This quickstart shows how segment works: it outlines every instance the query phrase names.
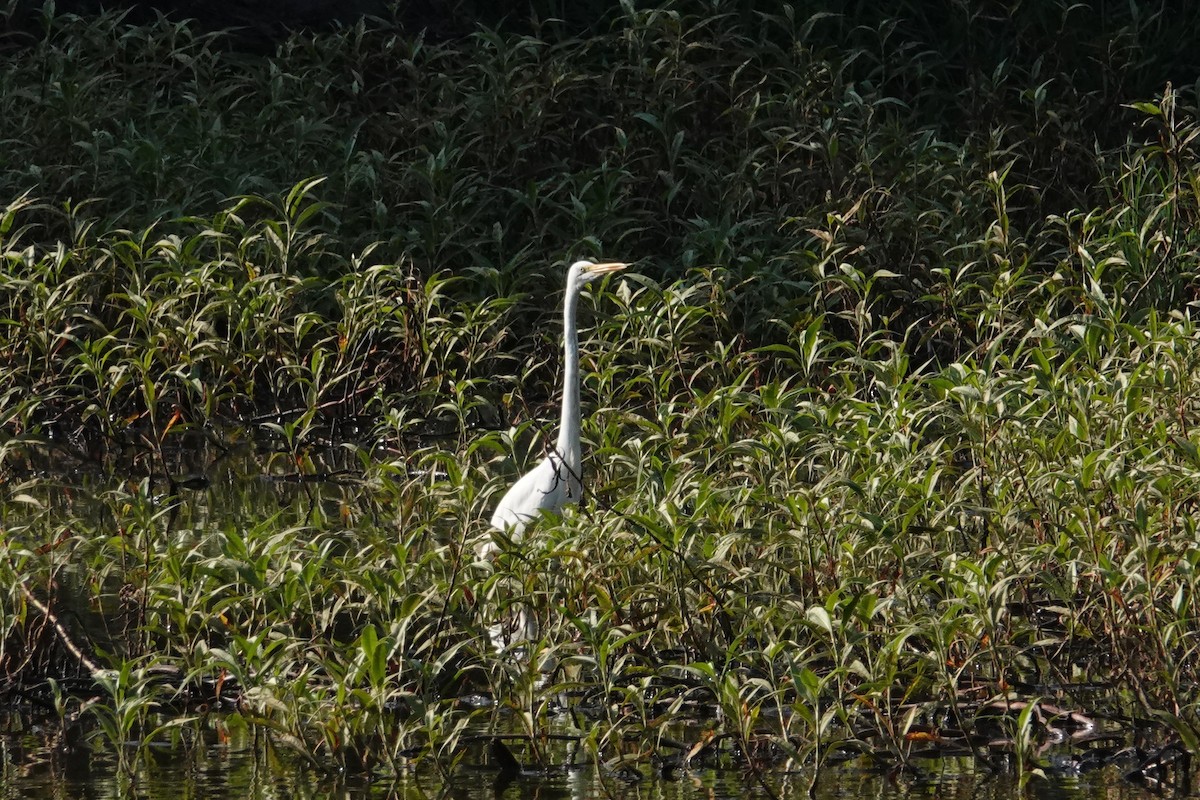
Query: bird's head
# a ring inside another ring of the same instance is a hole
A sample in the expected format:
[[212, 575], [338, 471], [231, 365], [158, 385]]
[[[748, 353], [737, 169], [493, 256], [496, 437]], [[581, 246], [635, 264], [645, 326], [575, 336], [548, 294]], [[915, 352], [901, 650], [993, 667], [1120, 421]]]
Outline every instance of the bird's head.
[[600, 278], [605, 275], [625, 269], [628, 265], [622, 262], [610, 262], [596, 263], [585, 260], [574, 262], [569, 269], [569, 274], [576, 279], [576, 285], [580, 287]]

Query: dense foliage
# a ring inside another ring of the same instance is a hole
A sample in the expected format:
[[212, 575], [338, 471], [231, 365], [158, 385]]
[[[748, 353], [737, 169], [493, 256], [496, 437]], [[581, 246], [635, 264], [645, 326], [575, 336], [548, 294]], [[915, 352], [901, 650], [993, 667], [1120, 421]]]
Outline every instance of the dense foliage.
[[[624, 9], [588, 38], [561, 37], [556, 26], [434, 42], [374, 20], [333, 34], [292, 36], [271, 58], [236, 53], [186, 24], [46, 16], [44, 38], [4, 52], [0, 80], [0, 376], [4, 504], [0, 505], [0, 668], [9, 696], [52, 702], [64, 728], [90, 718], [112, 741], [150, 741], [182, 727], [259, 726], [318, 764], [452, 764], [465, 726], [514, 719], [534, 734], [563, 702], [576, 711], [583, 750], [600, 762], [629, 763], [628, 738], [662, 753], [664, 719], [710, 714], [704, 738], [681, 745], [689, 759], [810, 765], [849, 749], [901, 764], [929, 741], [975, 747], [997, 704], [1101, 685], [1113, 690], [1091, 713], [1150, 715], [1189, 747], [1197, 746], [1197, 488], [1200, 484], [1200, 353], [1195, 324], [1200, 208], [1195, 85], [1174, 85], [1163, 47], [1185, 25], [1138, 8], [1091, 17], [1074, 4], [1014, 5], [1010, 13], [924, 19], [915, 12], [865, 25], [822, 13]], [[585, 303], [585, 438], [590, 496], [490, 562], [475, 559], [487, 512], [517, 469], [537, 458], [557, 406], [558, 293], [565, 260], [601, 256], [638, 262]], [[540, 635], [518, 654], [494, 652], [485, 630], [518, 608], [539, 619]], [[1021, 765], [1033, 753], [1035, 704], [1014, 704], [999, 722]], [[479, 691], [496, 705], [466, 712], [457, 698]], [[196, 710], [226, 700], [229, 715]]]

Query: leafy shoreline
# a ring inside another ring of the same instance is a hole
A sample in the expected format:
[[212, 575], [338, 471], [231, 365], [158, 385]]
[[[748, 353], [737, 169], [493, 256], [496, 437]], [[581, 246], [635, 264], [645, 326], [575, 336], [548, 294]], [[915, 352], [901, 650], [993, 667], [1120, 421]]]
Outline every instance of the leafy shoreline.
[[[689, 741], [690, 754], [761, 770], [820, 765], [845, 750], [904, 767], [919, 746], [987, 755], [990, 729], [1026, 780], [1063, 714], [1100, 684], [1111, 693], [1092, 710], [1108, 742], [1152, 718], [1158, 741], [1196, 750], [1197, 488], [1200, 484], [1200, 345], [1194, 321], [1200, 213], [1195, 87], [1124, 99], [1120, 114], [1042, 61], [945, 94], [948, 111], [931, 124], [921, 117], [940, 97], [902, 91], [939, 65], [886, 28], [851, 30], [879, 47], [840, 52], [821, 38], [825, 18], [693, 16], [666, 9], [625, 12], [606, 34], [560, 41], [484, 30], [463, 41], [429, 43], [377, 23], [287, 41], [271, 59], [227, 53], [185, 24], [54, 18], [50, 35], [0, 70], [0, 133], [15, 167], [0, 174], [0, 387], [5, 502], [0, 503], [0, 671], [7, 700], [53, 708], [62, 730], [85, 723], [103, 741], [155, 741], [188, 726], [249, 725], [318, 765], [403, 772], [414, 760], [450, 769], [469, 726], [516, 724], [531, 736], [573, 713], [582, 750], [598, 764], [648, 764], [622, 755], [629, 739], [657, 754], [665, 721], [710, 712], [714, 749]], [[586, 503], [489, 563], [475, 561], [488, 511], [519, 467], [537, 458], [555, 411], [561, 259], [601, 255], [639, 261], [633, 274], [599, 287], [584, 305]], [[520, 606], [538, 616], [541, 634], [522, 659], [493, 653], [485, 629]], [[992, 110], [991, 123], [946, 134], [977, 103]], [[291, 490], [270, 486], [255, 473], [296, 478]], [[1080, 126], [1109, 115], [1108, 128], [1090, 137]]]

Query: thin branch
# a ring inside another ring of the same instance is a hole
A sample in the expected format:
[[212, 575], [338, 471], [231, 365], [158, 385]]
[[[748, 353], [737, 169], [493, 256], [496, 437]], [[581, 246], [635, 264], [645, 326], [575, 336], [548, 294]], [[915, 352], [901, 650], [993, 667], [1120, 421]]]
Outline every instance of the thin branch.
[[64, 647], [87, 669], [93, 678], [97, 678], [103, 674], [103, 670], [82, 651], [71, 639], [67, 632], [54, 613], [46, 605], [36, 598], [23, 582], [19, 582], [18, 587], [31, 605], [32, 605], [51, 623]]

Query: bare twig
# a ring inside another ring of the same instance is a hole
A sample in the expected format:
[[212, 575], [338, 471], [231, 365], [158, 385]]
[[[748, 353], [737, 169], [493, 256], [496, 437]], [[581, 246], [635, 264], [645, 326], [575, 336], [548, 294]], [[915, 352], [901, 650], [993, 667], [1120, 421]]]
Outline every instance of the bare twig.
[[17, 585], [28, 602], [36, 608], [53, 626], [62, 644], [89, 672], [94, 679], [104, 673], [102, 669], [83, 652], [71, 639], [66, 630], [49, 607], [40, 601], [22, 582]]

